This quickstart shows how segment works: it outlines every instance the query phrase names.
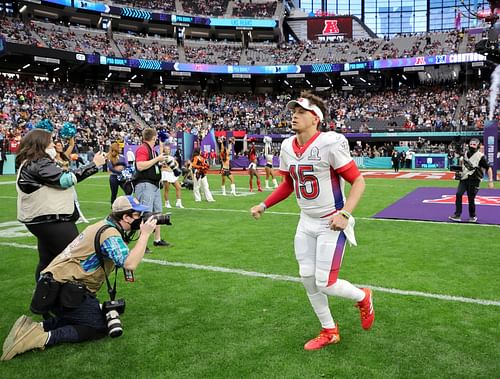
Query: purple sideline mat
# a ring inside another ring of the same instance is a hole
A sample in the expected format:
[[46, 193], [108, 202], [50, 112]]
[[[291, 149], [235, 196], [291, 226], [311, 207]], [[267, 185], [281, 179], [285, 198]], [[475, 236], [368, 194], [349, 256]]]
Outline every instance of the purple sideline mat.
[[[397, 219], [420, 220], [444, 222], [453, 222], [448, 220], [448, 216], [453, 215], [455, 208], [455, 198], [456, 188], [445, 188], [423, 187], [415, 190], [380, 212], [373, 216], [374, 218]], [[480, 189], [476, 197], [476, 215], [478, 219], [477, 223], [500, 225], [500, 189]], [[467, 197], [465, 193], [463, 200], [462, 220], [467, 221], [469, 217]]]

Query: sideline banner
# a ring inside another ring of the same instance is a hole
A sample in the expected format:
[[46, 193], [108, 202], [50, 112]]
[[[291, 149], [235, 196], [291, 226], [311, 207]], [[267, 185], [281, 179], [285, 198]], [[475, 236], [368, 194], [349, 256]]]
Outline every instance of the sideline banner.
[[493, 173], [493, 177], [496, 182], [497, 178], [497, 173], [499, 161], [498, 152], [498, 122], [495, 120], [486, 122], [484, 130], [483, 142], [484, 146], [484, 153], [488, 161], [492, 168]]

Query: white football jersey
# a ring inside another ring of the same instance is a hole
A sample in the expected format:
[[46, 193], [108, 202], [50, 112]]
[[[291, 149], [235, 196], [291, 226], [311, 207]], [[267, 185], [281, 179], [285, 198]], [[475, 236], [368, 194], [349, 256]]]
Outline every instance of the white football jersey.
[[342, 135], [335, 132], [321, 132], [314, 136], [303, 146], [299, 148], [294, 141], [296, 137], [292, 136], [282, 142], [280, 153], [280, 170], [289, 173], [293, 180], [295, 193], [299, 207], [306, 214], [312, 217], [324, 217], [331, 214], [337, 209], [343, 208], [345, 202], [344, 189], [344, 179], [335, 171], [354, 161], [351, 156], [347, 139]]

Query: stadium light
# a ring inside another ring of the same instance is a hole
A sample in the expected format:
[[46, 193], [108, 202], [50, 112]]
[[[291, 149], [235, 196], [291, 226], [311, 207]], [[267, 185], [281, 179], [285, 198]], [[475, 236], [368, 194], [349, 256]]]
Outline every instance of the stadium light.
[[290, 84], [286, 81], [288, 80], [284, 80], [284, 82], [287, 86], [288, 85]]
[[360, 80], [364, 82], [365, 84], [366, 82], [366, 80], [364, 78], [360, 77]]
[[106, 78], [107, 79], [111, 77], [112, 75], [111, 71], [110, 74], [109, 72]]
[[60, 68], [61, 67], [57, 67], [52, 71], [54, 72], [58, 71]]
[[137, 76], [138, 75], [134, 74], [131, 79], [132, 80], [134, 80]]
[[29, 67], [30, 65], [31, 64], [27, 64], [23, 66], [22, 69], [25, 69]]
[[347, 80], [344, 78], [342, 78], [343, 82], [346, 84], [348, 84]]
[[22, 14], [27, 8], [27, 7], [28, 6], [24, 5], [20, 8], [19, 12]]
[[407, 80], [407, 78], [403, 73], [402, 78], [405, 80]]

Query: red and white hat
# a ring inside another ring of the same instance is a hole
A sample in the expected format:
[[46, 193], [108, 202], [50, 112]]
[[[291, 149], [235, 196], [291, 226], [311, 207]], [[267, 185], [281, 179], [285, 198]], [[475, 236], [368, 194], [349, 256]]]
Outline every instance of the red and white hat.
[[287, 103], [287, 108], [290, 109], [294, 109], [297, 105], [311, 112], [317, 116], [320, 120], [320, 122], [322, 122], [324, 117], [322, 112], [320, 108], [316, 105], [312, 104], [307, 98], [300, 98], [296, 100], [292, 100]]

